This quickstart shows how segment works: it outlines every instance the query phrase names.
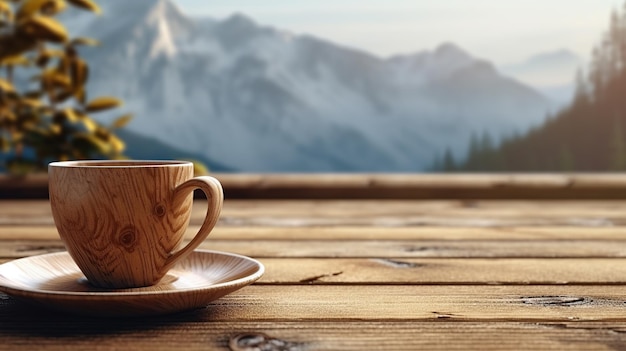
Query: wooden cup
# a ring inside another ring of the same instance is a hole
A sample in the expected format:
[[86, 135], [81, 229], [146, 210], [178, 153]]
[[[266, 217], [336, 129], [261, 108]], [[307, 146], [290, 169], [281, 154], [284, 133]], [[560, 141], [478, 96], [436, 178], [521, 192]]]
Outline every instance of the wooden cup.
[[[176, 161], [70, 161], [49, 163], [49, 192], [52, 211], [57, 229], [70, 255], [91, 284], [104, 288], [128, 288], [155, 285], [175, 263], [189, 254], [204, 241], [217, 222], [223, 203], [223, 190], [218, 180], [207, 176], [193, 178], [193, 163]], [[202, 190], [208, 199], [209, 205], [205, 219], [199, 231], [189, 244], [178, 251], [190, 219], [194, 188]]]

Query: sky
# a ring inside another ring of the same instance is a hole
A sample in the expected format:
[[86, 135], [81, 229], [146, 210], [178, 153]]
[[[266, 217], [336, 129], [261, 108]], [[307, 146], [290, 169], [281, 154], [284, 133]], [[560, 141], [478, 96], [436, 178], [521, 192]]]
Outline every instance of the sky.
[[586, 59], [608, 25], [611, 10], [622, 7], [625, 0], [379, 0], [274, 0], [270, 1], [252, 0], [173, 0], [188, 15], [224, 18], [235, 12], [244, 13], [263, 25], [267, 25], [299, 34], [310, 34], [342, 45], [364, 50], [381, 57], [432, 49], [444, 42], [454, 42], [475, 56], [488, 59], [500, 65], [514, 64], [534, 55], [559, 49], [568, 49]]

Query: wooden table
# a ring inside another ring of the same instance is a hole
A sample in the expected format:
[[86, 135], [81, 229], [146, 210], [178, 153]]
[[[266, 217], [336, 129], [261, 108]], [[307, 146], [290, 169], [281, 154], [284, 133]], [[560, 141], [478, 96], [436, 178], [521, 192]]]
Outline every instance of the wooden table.
[[[0, 349], [13, 350], [121, 349], [136, 350], [178, 349], [183, 350], [257, 350], [245, 345], [265, 344], [260, 350], [353, 350], [548, 349], [613, 350], [626, 349], [626, 200], [459, 200], [451, 199], [257, 200], [227, 199], [220, 223], [201, 248], [240, 253], [260, 260], [267, 268], [264, 277], [254, 284], [218, 300], [203, 309], [169, 316], [129, 319], [99, 319], [58, 314], [30, 307], [0, 293]], [[64, 249], [55, 231], [47, 200], [0, 200], [0, 262]], [[203, 215], [203, 201], [196, 202], [189, 234], [193, 234]]]

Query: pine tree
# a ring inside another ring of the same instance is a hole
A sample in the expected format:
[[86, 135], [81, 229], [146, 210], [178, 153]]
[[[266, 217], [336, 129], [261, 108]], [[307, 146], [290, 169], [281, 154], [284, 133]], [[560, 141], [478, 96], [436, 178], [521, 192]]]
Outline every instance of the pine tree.
[[482, 151], [490, 151], [494, 150], [494, 146], [495, 146], [492, 138], [489, 132], [485, 131], [482, 136], [481, 140], [480, 141], [480, 147]]
[[609, 169], [617, 171], [620, 170], [626, 170], [626, 143], [624, 137], [624, 131], [622, 127], [621, 119], [615, 118], [614, 126], [613, 130], [613, 134], [611, 138], [610, 161]]
[[612, 79], [620, 74], [626, 65], [626, 7], [624, 12], [620, 13], [615, 10], [611, 13], [609, 27], [608, 31], [603, 35], [600, 44], [595, 47], [592, 53], [592, 59], [591, 61], [588, 80], [593, 90], [595, 97], [602, 95], [604, 90]]
[[585, 70], [579, 70], [576, 79], [576, 93], [575, 98], [570, 105], [538, 127], [517, 138], [507, 138], [495, 144], [488, 134], [484, 134], [481, 139], [473, 137], [469, 146], [471, 151], [465, 163], [457, 167], [462, 170], [473, 170], [478, 164], [485, 170], [545, 171], [570, 170], [587, 171], [626, 170], [626, 16], [626, 1], [624, 7], [613, 12], [610, 18], [609, 27], [593, 50], [591, 62]]
[[571, 171], [575, 170], [575, 160], [574, 156], [567, 145], [562, 145], [560, 149], [559, 157], [558, 162], [558, 171]]
[[447, 172], [455, 171], [457, 168], [456, 162], [452, 153], [450, 149], [446, 148], [443, 159], [443, 170]]
[[468, 164], [467, 169], [471, 171], [479, 170], [483, 169], [484, 165], [482, 161], [483, 149], [482, 151], [480, 140], [476, 133], [472, 133], [470, 140], [470, 143], [468, 155], [467, 154]]
[[578, 101], [582, 99], [583, 99], [587, 100], [589, 96], [590, 91], [589, 90], [589, 86], [587, 82], [584, 77], [583, 71], [579, 68], [576, 73], [575, 84], [575, 90], [574, 97], [573, 101]]

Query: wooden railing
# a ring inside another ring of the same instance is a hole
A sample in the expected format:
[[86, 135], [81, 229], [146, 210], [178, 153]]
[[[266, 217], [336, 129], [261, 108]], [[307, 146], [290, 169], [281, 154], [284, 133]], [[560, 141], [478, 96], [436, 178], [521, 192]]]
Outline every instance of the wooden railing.
[[[217, 174], [212, 174], [221, 181], [227, 198], [292, 199], [329, 199], [333, 198], [356, 199], [383, 199], [387, 198], [400, 199], [622, 199], [626, 198], [626, 173], [587, 173], [553, 174], [524, 173], [512, 174], [324, 174]], [[0, 198], [47, 198], [47, 175], [34, 175], [23, 177], [0, 175]]]

